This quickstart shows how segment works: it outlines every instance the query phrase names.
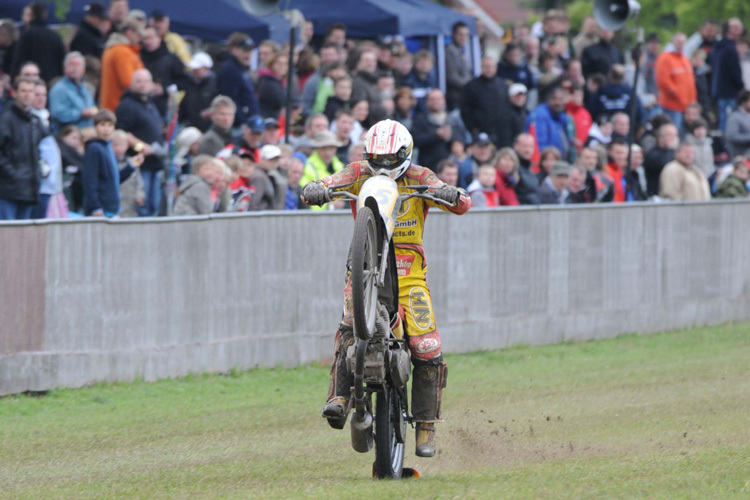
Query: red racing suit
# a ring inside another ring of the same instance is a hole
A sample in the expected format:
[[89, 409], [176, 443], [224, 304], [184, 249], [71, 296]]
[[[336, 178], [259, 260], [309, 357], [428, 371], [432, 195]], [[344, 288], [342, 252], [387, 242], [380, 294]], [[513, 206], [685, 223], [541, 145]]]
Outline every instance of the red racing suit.
[[[460, 215], [466, 213], [472, 204], [468, 196], [462, 189], [457, 203], [451, 207], [421, 198], [411, 198], [405, 202], [398, 214], [393, 236], [394, 250], [398, 274], [399, 304], [403, 310], [411, 356], [415, 366], [413, 394], [420, 392], [418, 367], [431, 365], [433, 369], [425, 371], [425, 385], [436, 385], [437, 408], [426, 408], [421, 416], [418, 397], [413, 397], [413, 412], [416, 421], [434, 421], [440, 418], [440, 385], [445, 383], [445, 365], [442, 359], [441, 345], [426, 279], [427, 267], [423, 246], [424, 223], [430, 207], [434, 207]], [[332, 369], [328, 399], [338, 396], [348, 397], [350, 384], [346, 380], [341, 383], [336, 379], [348, 379], [338, 360], [345, 357], [346, 348], [354, 341], [351, 332], [353, 316], [351, 304], [351, 278], [347, 271], [343, 320], [336, 337], [336, 347]], [[371, 175], [366, 161], [350, 163], [340, 172], [320, 180], [325, 186], [358, 194], [362, 185]], [[439, 187], [445, 184], [428, 168], [412, 164], [397, 182], [398, 186], [421, 185]], [[356, 205], [351, 203], [353, 212], [356, 218]]]

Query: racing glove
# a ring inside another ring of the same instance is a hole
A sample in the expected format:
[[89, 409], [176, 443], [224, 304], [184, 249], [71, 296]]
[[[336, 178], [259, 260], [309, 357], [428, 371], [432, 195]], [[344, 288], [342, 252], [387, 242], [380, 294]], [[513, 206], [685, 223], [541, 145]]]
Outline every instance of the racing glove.
[[434, 193], [434, 197], [445, 201], [449, 203], [454, 204], [459, 200], [460, 194], [459, 188], [445, 184], [437, 188]]
[[305, 185], [302, 190], [301, 195], [307, 204], [319, 206], [330, 201], [327, 188], [323, 183], [316, 181], [312, 181]]

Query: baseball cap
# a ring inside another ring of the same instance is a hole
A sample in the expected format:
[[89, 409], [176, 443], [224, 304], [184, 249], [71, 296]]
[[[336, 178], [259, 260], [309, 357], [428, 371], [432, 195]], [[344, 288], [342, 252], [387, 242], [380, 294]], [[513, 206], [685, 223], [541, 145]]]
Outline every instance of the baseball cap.
[[164, 12], [163, 10], [159, 9], [155, 9], [151, 11], [150, 19], [160, 20], [163, 19], [167, 17], [168, 17]]
[[192, 57], [190, 61], [188, 66], [192, 69], [207, 68], [212, 68], [213, 62], [211, 58], [207, 53], [203, 52], [196, 52]]
[[145, 23], [147, 21], [147, 17], [145, 12], [143, 10], [139, 9], [134, 9], [130, 10], [126, 17], [126, 21], [128, 19], [134, 19]]
[[528, 89], [527, 88], [524, 84], [518, 83], [514, 83], [509, 87], [508, 94], [511, 97], [521, 93], [527, 94], [528, 93]]
[[235, 32], [230, 35], [227, 42], [229, 47], [237, 47], [242, 48], [247, 50], [251, 50], [254, 46], [253, 40], [247, 35], [243, 33]]
[[279, 128], [278, 122], [275, 118], [271, 117], [269, 117], [264, 120], [264, 128], [266, 129]]
[[483, 145], [490, 144], [491, 142], [489, 137], [487, 133], [482, 132], [477, 135], [474, 142], [476, 144]]
[[260, 153], [260, 157], [263, 159], [268, 160], [280, 157], [281, 155], [281, 151], [279, 147], [275, 145], [269, 145], [265, 145], [261, 148]]
[[561, 161], [557, 161], [552, 167], [549, 174], [553, 176], [558, 175], [570, 175], [571, 166], [567, 162]]
[[264, 119], [259, 115], [253, 115], [246, 121], [246, 125], [250, 128], [252, 132], [257, 133], [261, 133], [265, 130]]
[[97, 17], [104, 20], [109, 19], [105, 8], [103, 4], [96, 2], [94, 2], [84, 7], [84, 11], [86, 12], [86, 15]]

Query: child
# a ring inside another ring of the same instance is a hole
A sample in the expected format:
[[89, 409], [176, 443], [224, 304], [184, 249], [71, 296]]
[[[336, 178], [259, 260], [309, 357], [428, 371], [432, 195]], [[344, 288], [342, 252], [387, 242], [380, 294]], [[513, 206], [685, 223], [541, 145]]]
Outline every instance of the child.
[[255, 163], [253, 154], [243, 148], [241, 148], [239, 158], [235, 155], [229, 158], [227, 162], [232, 164], [236, 163], [236, 160], [240, 160], [238, 172], [238, 177], [230, 186], [232, 197], [232, 211], [245, 212], [249, 210], [250, 203], [255, 192], [255, 187], [252, 183], [251, 178], [255, 170]]
[[114, 153], [119, 171], [120, 182], [121, 211], [120, 216], [124, 218], [138, 217], [137, 206], [142, 206], [145, 198], [144, 184], [140, 174], [139, 168], [142, 164], [145, 158], [142, 152], [129, 158], [126, 154], [128, 147], [128, 134], [122, 130], [117, 129], [112, 135], [111, 142], [111, 147]]
[[94, 127], [97, 136], [87, 143], [83, 164], [84, 215], [95, 216], [116, 217], [120, 211], [120, 175], [115, 155], [110, 144], [110, 140], [115, 128], [116, 120], [115, 114], [108, 110], [101, 110], [94, 116]]
[[714, 173], [716, 169], [714, 161], [713, 144], [712, 138], [708, 137], [708, 125], [706, 121], [701, 118], [686, 123], [687, 132], [684, 141], [694, 146], [694, 158], [693, 162], [707, 177], [711, 177]]
[[341, 109], [350, 109], [350, 100], [352, 92], [352, 81], [347, 75], [334, 81], [333, 87], [334, 95], [328, 97], [325, 108], [324, 113], [328, 119], [330, 124], [336, 119], [337, 112]]
[[483, 164], [478, 169], [477, 174], [477, 178], [472, 182], [467, 190], [471, 198], [472, 204], [472, 208], [491, 208], [499, 206], [499, 199], [498, 194], [495, 188], [496, 178], [496, 170], [494, 166], [490, 164]]

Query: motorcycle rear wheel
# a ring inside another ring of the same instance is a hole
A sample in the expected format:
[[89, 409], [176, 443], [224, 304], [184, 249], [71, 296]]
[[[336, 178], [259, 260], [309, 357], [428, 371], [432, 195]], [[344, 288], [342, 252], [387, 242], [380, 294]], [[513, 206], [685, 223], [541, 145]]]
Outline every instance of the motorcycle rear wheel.
[[378, 293], [377, 282], [379, 269], [378, 254], [379, 249], [377, 233], [377, 221], [370, 207], [362, 207], [358, 210], [352, 246], [352, 266], [351, 271], [352, 293], [352, 305], [354, 320], [354, 330], [357, 337], [363, 340], [369, 340], [374, 335], [377, 312]]
[[[376, 457], [374, 467], [376, 477], [380, 479], [398, 479], [402, 477], [405, 449], [405, 443], [399, 441], [399, 434], [403, 436], [406, 430], [405, 413], [401, 399], [398, 394], [396, 389], [386, 384], [384, 391], [376, 393], [376, 411], [374, 421], [375, 429], [375, 451]], [[398, 430], [397, 426], [403, 427]]]

